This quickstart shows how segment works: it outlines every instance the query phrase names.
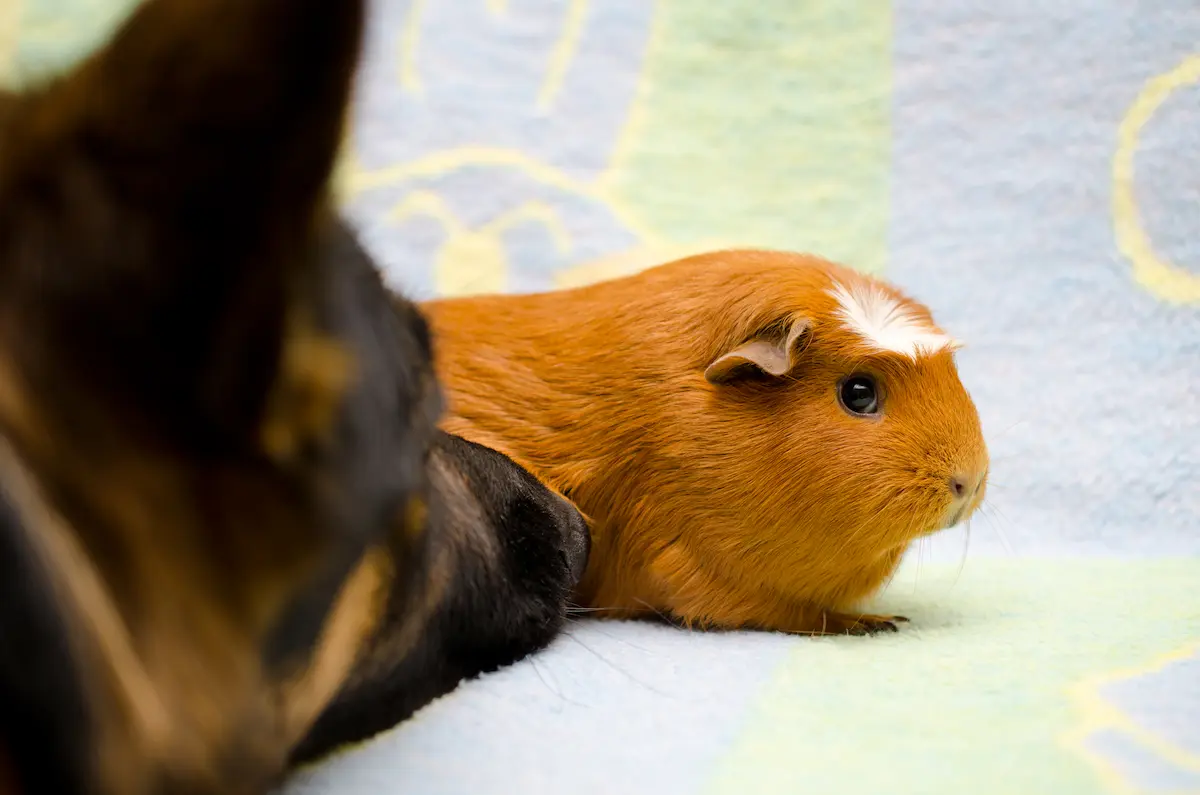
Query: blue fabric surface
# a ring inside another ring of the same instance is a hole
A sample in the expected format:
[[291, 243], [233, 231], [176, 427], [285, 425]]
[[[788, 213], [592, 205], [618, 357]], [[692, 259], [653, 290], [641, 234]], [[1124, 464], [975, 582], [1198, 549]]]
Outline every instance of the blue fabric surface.
[[[929, 304], [942, 325], [965, 342], [960, 371], [978, 403], [994, 458], [989, 503], [977, 521], [919, 544], [882, 600], [914, 618], [897, 637], [814, 641], [760, 633], [695, 634], [653, 625], [580, 621], [544, 654], [464, 686], [392, 731], [300, 774], [283, 793], [866, 793], [1156, 793], [1200, 791], [1200, 134], [1200, 8], [1193, 0], [987, 3], [977, 0], [691, 2], [678, 0], [375, 0], [353, 129], [339, 181], [346, 209], [395, 284], [420, 297], [488, 290], [539, 290], [612, 276], [720, 244], [811, 250], [892, 279]], [[29, 80], [73, 62], [104, 36], [135, 0], [10, 0], [0, 7], [0, 77]]]

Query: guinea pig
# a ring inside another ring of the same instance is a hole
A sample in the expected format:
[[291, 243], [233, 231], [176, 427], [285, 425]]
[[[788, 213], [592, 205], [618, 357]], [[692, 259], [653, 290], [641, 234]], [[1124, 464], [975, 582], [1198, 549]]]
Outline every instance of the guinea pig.
[[589, 516], [593, 551], [576, 600], [614, 617], [659, 613], [685, 625], [703, 628], [756, 628], [806, 634], [867, 634], [894, 630], [903, 617], [865, 614], [859, 609], [892, 575], [912, 541], [968, 519], [984, 499], [989, 461], [976, 407], [960, 380], [953, 355], [961, 345], [937, 326], [928, 309], [888, 283], [811, 255], [731, 249], [689, 257], [622, 278], [560, 292], [439, 299], [422, 304], [435, 334], [435, 366], [449, 399], [443, 428], [510, 455]]

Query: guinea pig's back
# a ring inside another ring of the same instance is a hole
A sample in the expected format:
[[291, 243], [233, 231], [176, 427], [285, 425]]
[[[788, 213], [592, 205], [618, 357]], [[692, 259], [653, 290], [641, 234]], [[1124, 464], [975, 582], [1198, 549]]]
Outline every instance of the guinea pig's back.
[[594, 439], [575, 438], [582, 433], [606, 434], [610, 443], [630, 421], [649, 427], [686, 405], [702, 400], [706, 385], [702, 374], [716, 353], [789, 312], [805, 310], [821, 294], [832, 304], [828, 291], [834, 280], [865, 278], [848, 269], [811, 255], [757, 250], [731, 250], [706, 253], [663, 264], [632, 275], [572, 289], [530, 294], [497, 294], [433, 300], [421, 305], [432, 327], [436, 369], [448, 399], [444, 429], [533, 462], [561, 446], [593, 444]]
[[698, 355], [708, 355], [716, 328], [724, 334], [779, 311], [780, 306], [828, 287], [834, 278], [863, 278], [853, 271], [812, 255], [751, 249], [707, 252], [660, 265], [631, 275], [570, 289], [528, 294], [493, 294], [431, 300], [422, 304], [436, 335], [440, 363], [452, 377], [462, 358], [530, 357], [558, 363], [580, 357], [593, 361], [597, 353], [620, 355], [619, 345], [641, 357], [653, 350], [676, 353], [699, 347]]

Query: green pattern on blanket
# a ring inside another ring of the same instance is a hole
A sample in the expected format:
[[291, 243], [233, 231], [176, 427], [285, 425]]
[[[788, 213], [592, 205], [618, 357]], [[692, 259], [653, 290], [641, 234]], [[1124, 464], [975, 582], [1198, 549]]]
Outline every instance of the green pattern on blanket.
[[[739, 25], [745, 7], [729, 3], [696, 3], [678, 0], [660, 4], [646, 58], [646, 76], [610, 173], [618, 195], [648, 226], [676, 244], [709, 239], [787, 249], [814, 250], [874, 272], [883, 269], [887, 241], [890, 146], [889, 112], [891, 68], [889, 3], [880, 1], [797, 5], [793, 0], [758, 2], [756, 20]], [[713, 50], [734, 52], [738, 58], [713, 58]], [[763, 124], [762, 108], [770, 108], [771, 124]]]
[[1119, 792], [1125, 784], [1118, 769], [1093, 758], [1089, 744], [1108, 732], [1168, 764], [1173, 755], [1200, 764], [1200, 756], [1173, 749], [1168, 739], [1137, 729], [1137, 718], [1102, 700], [1101, 683], [1114, 679], [1157, 676], [1165, 658], [1186, 659], [1193, 648], [1183, 640], [1200, 638], [1200, 614], [1185, 596], [1200, 580], [1200, 560], [1156, 561], [1071, 561], [1011, 560], [925, 568], [907, 567], [876, 607], [885, 612], [922, 617], [914, 632], [850, 643], [823, 641], [795, 648], [768, 681], [746, 717], [746, 728], [716, 769], [710, 791], [714, 794], [820, 792], [884, 792], [896, 794], [939, 792], [1057, 794], [1089, 791], [1099, 774]]

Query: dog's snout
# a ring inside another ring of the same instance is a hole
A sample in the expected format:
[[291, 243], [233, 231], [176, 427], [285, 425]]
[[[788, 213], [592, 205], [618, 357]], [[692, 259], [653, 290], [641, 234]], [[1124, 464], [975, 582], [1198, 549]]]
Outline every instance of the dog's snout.
[[571, 588], [575, 587], [583, 577], [589, 559], [591, 543], [590, 530], [586, 521], [578, 511], [570, 506], [568, 519], [561, 524], [564, 536], [563, 541], [564, 552], [566, 556], [571, 578]]

